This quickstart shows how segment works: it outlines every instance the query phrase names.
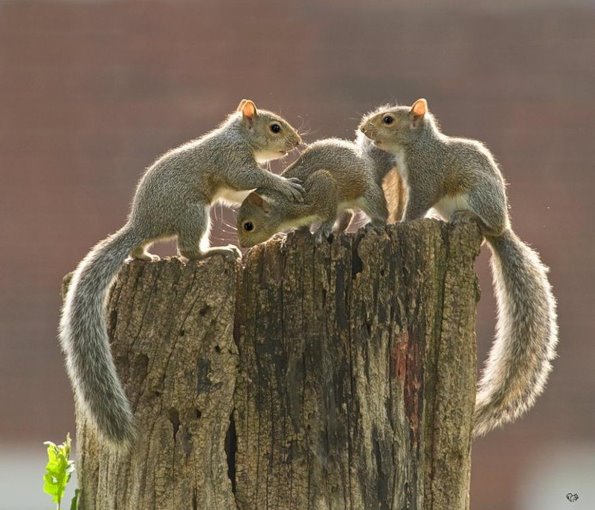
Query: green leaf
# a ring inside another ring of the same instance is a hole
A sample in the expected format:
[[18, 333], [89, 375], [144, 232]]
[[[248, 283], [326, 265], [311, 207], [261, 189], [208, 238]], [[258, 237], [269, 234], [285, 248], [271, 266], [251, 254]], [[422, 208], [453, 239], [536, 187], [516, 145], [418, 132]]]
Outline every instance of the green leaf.
[[80, 489], [76, 489], [73, 497], [71, 501], [70, 510], [78, 510], [79, 506], [79, 500], [81, 491]]
[[57, 445], [50, 441], [46, 441], [48, 460], [43, 478], [44, 483], [43, 488], [44, 492], [51, 496], [54, 503], [60, 504], [65, 492], [66, 487], [75, 469], [74, 461], [69, 459], [71, 450], [71, 439], [69, 433], [64, 443]]

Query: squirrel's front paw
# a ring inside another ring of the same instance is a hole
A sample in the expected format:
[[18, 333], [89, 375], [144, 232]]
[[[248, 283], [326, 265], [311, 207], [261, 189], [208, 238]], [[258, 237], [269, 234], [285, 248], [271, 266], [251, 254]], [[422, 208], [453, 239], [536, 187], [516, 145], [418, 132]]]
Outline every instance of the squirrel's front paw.
[[323, 225], [314, 232], [315, 243], [319, 245], [323, 243], [323, 241], [332, 241], [333, 237], [332, 224], [330, 225]]
[[299, 202], [303, 202], [304, 198], [305, 190], [302, 185], [300, 179], [296, 178], [290, 178], [286, 180], [286, 189], [284, 192], [289, 199]]

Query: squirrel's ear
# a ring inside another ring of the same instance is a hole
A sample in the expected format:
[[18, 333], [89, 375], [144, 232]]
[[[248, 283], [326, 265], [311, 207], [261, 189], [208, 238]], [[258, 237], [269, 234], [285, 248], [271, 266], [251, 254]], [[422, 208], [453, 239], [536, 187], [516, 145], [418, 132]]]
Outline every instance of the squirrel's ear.
[[409, 113], [410, 121], [411, 121], [410, 126], [411, 128], [416, 129], [422, 124], [426, 113], [428, 111], [428, 107], [426, 99], [422, 98], [414, 102]]
[[271, 211], [270, 203], [264, 198], [262, 198], [262, 203], [261, 207], [263, 211], [267, 214]]
[[240, 103], [238, 107], [238, 111], [241, 111], [244, 118], [249, 120], [253, 120], [257, 115], [257, 109], [255, 104], [253, 101], [244, 99]]
[[263, 200], [262, 196], [255, 192], [251, 192], [245, 200], [246, 202], [261, 208]]
[[426, 99], [422, 98], [414, 102], [412, 106], [410, 111], [410, 115], [415, 119], [424, 117], [428, 109], [428, 105]]
[[270, 205], [263, 196], [255, 192], [251, 192], [245, 200], [252, 205], [261, 209], [267, 214], [270, 210]]

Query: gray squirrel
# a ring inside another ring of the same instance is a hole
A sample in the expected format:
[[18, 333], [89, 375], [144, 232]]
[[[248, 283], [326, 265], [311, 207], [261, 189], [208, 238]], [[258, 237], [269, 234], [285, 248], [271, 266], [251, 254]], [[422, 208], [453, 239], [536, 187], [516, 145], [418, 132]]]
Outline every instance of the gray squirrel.
[[321, 223], [315, 234], [317, 242], [329, 237], [332, 232], [339, 233], [345, 230], [350, 224], [354, 211], [360, 210], [369, 217], [373, 225], [384, 225], [389, 214], [382, 186], [384, 179], [395, 165], [393, 156], [377, 148], [359, 131], [355, 142], [335, 138], [319, 140], [309, 145], [296, 161], [287, 167], [282, 175], [288, 178], [299, 178], [303, 183], [306, 192], [303, 203], [297, 203], [276, 192], [268, 190], [256, 190], [246, 198], [239, 209], [237, 217], [237, 231], [241, 247], [250, 247], [267, 240], [275, 233], [298, 227], [308, 227], [314, 223]]
[[504, 179], [490, 151], [478, 141], [447, 136], [440, 131], [425, 99], [419, 99], [411, 106], [384, 106], [365, 116], [359, 129], [380, 148], [396, 156], [398, 169], [404, 181], [408, 196], [404, 218], [410, 220], [422, 217], [433, 207], [444, 219], [456, 222], [469, 215], [478, 220], [492, 252], [491, 264], [498, 309], [496, 337], [480, 381], [476, 398], [474, 434], [479, 436], [504, 423], [513, 421], [531, 407], [544, 388], [555, 354], [558, 332], [555, 300], [547, 275], [548, 269], [541, 261], [538, 254], [518, 238], [511, 228]]
[[63, 307], [60, 324], [60, 342], [66, 357], [66, 366], [78, 403], [96, 426], [102, 438], [115, 447], [129, 444], [135, 434], [133, 417], [128, 400], [118, 379], [109, 346], [104, 315], [104, 308], [109, 289], [127, 256], [146, 260], [159, 258], [147, 252], [147, 247], [156, 240], [177, 237], [178, 253], [188, 259], [199, 259], [216, 254], [241, 256], [236, 246], [209, 247], [209, 205], [219, 201], [239, 203], [255, 188], [269, 189], [279, 193], [291, 201], [301, 200], [304, 190], [297, 180], [284, 178], [264, 170], [258, 163], [282, 157], [301, 143], [301, 137], [288, 122], [273, 113], [257, 109], [253, 101], [243, 99], [236, 110], [218, 128], [199, 138], [167, 152], [149, 167], [138, 184], [127, 222], [121, 229], [96, 245], [79, 264], [72, 277]]

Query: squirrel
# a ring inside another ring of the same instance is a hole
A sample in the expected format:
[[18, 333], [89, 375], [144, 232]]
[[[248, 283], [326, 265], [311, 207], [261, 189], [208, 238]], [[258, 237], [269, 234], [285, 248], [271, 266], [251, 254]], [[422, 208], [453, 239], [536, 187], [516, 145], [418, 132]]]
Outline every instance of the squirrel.
[[242, 100], [237, 109], [217, 128], [201, 137], [169, 151], [154, 162], [146, 171], [137, 186], [128, 220], [122, 228], [93, 247], [74, 272], [65, 300], [61, 316], [59, 338], [66, 357], [66, 367], [77, 401], [108, 444], [118, 447], [127, 446], [135, 437], [135, 428], [130, 406], [117, 375], [109, 347], [104, 310], [109, 290], [121, 266], [128, 256], [144, 260], [158, 260], [146, 251], [154, 241], [177, 237], [178, 254], [187, 259], [200, 259], [216, 254], [242, 256], [236, 246], [209, 247], [210, 205], [217, 202], [239, 203], [255, 188], [274, 190], [291, 201], [303, 199], [304, 190], [296, 179], [286, 179], [260, 168], [259, 163], [282, 157], [302, 143], [300, 136], [288, 122], [274, 113], [258, 109], [252, 100]]
[[321, 223], [315, 232], [317, 242], [343, 231], [350, 225], [354, 210], [361, 210], [370, 218], [372, 225], [378, 226], [386, 224], [389, 214], [382, 186], [384, 178], [395, 166], [393, 156], [377, 148], [361, 133], [357, 133], [356, 142], [333, 138], [320, 140], [309, 145], [299, 158], [285, 169], [281, 176], [301, 179], [306, 192], [303, 203], [296, 203], [275, 191], [268, 190], [256, 190], [249, 195], [239, 208], [237, 219], [237, 228], [240, 247], [250, 247], [267, 240], [276, 233], [292, 228], [307, 227], [314, 223]]
[[555, 353], [558, 334], [556, 303], [547, 275], [548, 269], [541, 261], [538, 253], [521, 241], [511, 229], [504, 178], [490, 151], [479, 141], [447, 136], [441, 132], [424, 99], [419, 99], [411, 106], [384, 106], [364, 117], [359, 128], [378, 147], [396, 156], [397, 167], [405, 183], [408, 197], [404, 217], [405, 221], [421, 218], [432, 208], [446, 221], [459, 222], [466, 216], [472, 216], [479, 224], [492, 252], [491, 265], [498, 310], [496, 336], [478, 387], [474, 415], [474, 435], [479, 436], [502, 424], [513, 421], [529, 409], [544, 389]]

